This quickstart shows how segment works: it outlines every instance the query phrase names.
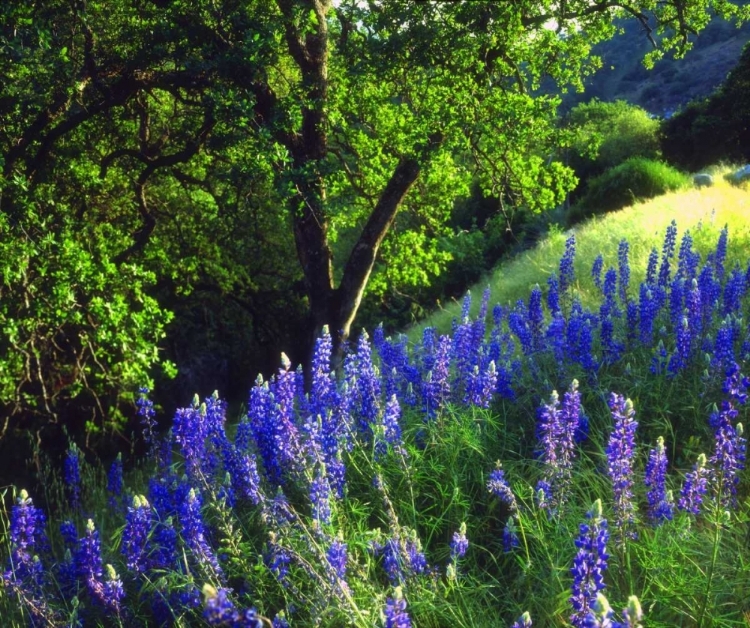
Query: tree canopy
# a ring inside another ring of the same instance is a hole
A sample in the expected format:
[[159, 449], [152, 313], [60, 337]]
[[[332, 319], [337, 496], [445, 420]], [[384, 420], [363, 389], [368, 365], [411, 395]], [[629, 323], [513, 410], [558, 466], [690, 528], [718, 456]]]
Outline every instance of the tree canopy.
[[613, 35], [619, 18], [639, 20], [647, 37], [660, 33], [658, 53], [682, 53], [713, 15], [744, 21], [750, 9], [724, 0], [452, 2], [289, 0], [6, 0], [0, 8], [0, 162], [3, 171], [0, 204], [0, 295], [0, 402], [8, 415], [56, 417], [64, 400], [75, 399], [90, 412], [92, 428], [117, 405], [123, 392], [148, 379], [176, 297], [201, 291], [224, 295], [250, 317], [255, 334], [273, 334], [287, 322], [304, 323], [296, 338], [308, 347], [323, 325], [330, 325], [338, 344], [347, 338], [366, 290], [382, 291], [389, 280], [416, 286], [441, 271], [448, 257], [437, 245], [456, 197], [465, 194], [474, 180], [504, 203], [540, 212], [559, 204], [576, 182], [572, 172], [557, 159], [568, 135], [556, 122], [559, 90], [580, 88], [582, 78], [599, 67], [590, 46]]

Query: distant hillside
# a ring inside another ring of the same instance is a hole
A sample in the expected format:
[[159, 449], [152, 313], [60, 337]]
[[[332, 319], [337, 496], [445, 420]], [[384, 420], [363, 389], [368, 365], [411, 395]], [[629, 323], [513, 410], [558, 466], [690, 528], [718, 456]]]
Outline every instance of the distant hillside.
[[603, 58], [603, 68], [588, 80], [585, 93], [568, 94], [563, 101], [563, 109], [567, 109], [578, 103], [595, 97], [607, 101], [622, 99], [640, 106], [656, 115], [668, 116], [682, 105], [696, 98], [708, 96], [725, 79], [728, 72], [736, 65], [743, 47], [750, 39], [750, 24], [746, 24], [739, 29], [722, 20], [715, 20], [697, 37], [693, 49], [681, 60], [667, 58], [658, 62], [652, 71], [646, 70], [642, 62], [643, 57], [652, 47], [641, 26], [631, 20], [624, 24], [624, 33], [595, 47], [595, 52]]

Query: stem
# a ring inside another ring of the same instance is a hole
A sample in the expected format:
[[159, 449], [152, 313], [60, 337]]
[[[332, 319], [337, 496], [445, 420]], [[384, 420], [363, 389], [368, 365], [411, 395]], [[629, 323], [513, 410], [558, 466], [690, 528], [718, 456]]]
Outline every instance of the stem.
[[715, 567], [718, 557], [721, 527], [721, 507], [720, 500], [717, 496], [715, 503], [716, 504], [714, 516], [714, 537], [711, 561], [708, 568], [706, 587], [704, 598], [698, 617], [697, 624], [698, 628], [702, 628], [705, 615], [707, 608], [712, 587], [712, 583]]

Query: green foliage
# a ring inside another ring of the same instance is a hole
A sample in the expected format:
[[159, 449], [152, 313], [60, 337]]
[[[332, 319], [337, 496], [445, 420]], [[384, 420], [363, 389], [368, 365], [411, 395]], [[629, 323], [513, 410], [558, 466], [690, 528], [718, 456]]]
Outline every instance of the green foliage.
[[[171, 317], [150, 294], [155, 282], [155, 275], [136, 265], [116, 265], [112, 259], [118, 238], [107, 225], [89, 225], [85, 227], [67, 217], [44, 217], [44, 210], [31, 206], [23, 218], [12, 221], [0, 214], [0, 256], [3, 281], [0, 288], [0, 409], [5, 416], [17, 415], [21, 420], [17, 425], [26, 429], [38, 428], [41, 420], [50, 417], [60, 418], [89, 432], [122, 427], [121, 403], [140, 385], [149, 385], [152, 367], [160, 362], [157, 346]], [[161, 364], [167, 374], [174, 368], [168, 361]]]
[[637, 201], [652, 198], [670, 191], [677, 190], [688, 185], [690, 178], [665, 163], [639, 157], [634, 157], [590, 180], [584, 195], [570, 210], [568, 220], [571, 224], [591, 216], [623, 208]]
[[750, 45], [746, 45], [737, 64], [720, 87], [708, 98], [691, 102], [688, 106], [663, 124], [662, 149], [666, 160], [679, 167], [693, 172], [720, 161], [743, 162], [750, 161], [750, 97]]
[[603, 102], [595, 99], [589, 102], [577, 105], [565, 116], [564, 123], [571, 132], [572, 139], [568, 153], [570, 157], [568, 164], [584, 184], [589, 180], [633, 157], [641, 157], [649, 159], [657, 159], [660, 154], [658, 133], [659, 129], [659, 122], [651, 116], [644, 109], [621, 100], [613, 102]]

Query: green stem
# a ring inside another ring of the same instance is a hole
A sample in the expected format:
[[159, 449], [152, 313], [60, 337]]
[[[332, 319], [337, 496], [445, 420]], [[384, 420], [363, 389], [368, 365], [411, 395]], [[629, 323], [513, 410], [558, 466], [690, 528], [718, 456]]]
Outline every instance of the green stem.
[[718, 555], [721, 527], [721, 507], [719, 498], [717, 496], [716, 501], [716, 507], [714, 517], [714, 538], [711, 561], [708, 568], [707, 577], [706, 588], [703, 601], [698, 618], [697, 624], [698, 628], [702, 628], [704, 619], [711, 593], [713, 577], [716, 563], [718, 559]]

